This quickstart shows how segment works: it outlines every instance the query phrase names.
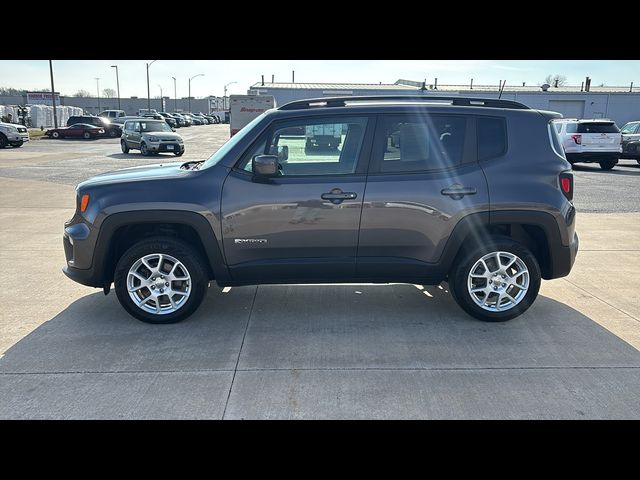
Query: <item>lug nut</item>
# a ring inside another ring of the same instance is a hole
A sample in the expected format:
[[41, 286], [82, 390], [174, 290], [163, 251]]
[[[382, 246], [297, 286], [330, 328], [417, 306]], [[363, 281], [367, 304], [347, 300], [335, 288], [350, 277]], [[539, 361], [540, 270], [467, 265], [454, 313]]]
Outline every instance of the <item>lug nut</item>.
[[169, 286], [169, 282], [166, 282], [165, 285], [166, 286], [168, 287]]
[[163, 279], [166, 277], [162, 276], [159, 278]]
[[164, 293], [164, 289], [162, 287], [160, 290], [160, 293]]
[[152, 277], [151, 281], [155, 281], [157, 279], [154, 277]]
[[152, 290], [155, 289], [155, 285], [151, 285], [151, 288]]

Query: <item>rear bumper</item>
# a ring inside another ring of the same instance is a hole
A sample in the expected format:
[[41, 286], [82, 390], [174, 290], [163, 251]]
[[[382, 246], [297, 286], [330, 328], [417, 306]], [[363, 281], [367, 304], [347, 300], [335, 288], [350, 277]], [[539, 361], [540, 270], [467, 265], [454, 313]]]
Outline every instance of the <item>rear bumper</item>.
[[621, 157], [621, 152], [615, 151], [599, 151], [597, 152], [586, 152], [574, 153], [566, 152], [566, 156], [568, 161], [573, 162], [581, 162], [588, 163], [597, 162], [605, 160], [617, 160]]
[[569, 246], [556, 246], [553, 251], [552, 256], [552, 274], [550, 278], [560, 278], [568, 275], [572, 268], [579, 249], [579, 239], [577, 233], [574, 232], [574, 236], [572, 241]]

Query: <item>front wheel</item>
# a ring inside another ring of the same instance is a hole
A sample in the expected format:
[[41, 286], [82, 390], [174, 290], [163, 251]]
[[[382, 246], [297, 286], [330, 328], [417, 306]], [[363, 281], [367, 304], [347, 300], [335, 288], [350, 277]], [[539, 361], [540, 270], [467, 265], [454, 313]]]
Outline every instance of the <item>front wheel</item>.
[[449, 278], [450, 291], [460, 307], [473, 317], [483, 321], [498, 322], [509, 320], [518, 316], [528, 309], [537, 297], [541, 282], [541, 272], [537, 261], [532, 252], [523, 245], [508, 238], [494, 240], [486, 245], [477, 247], [462, 257], [454, 266]]
[[8, 141], [4, 134], [0, 134], [0, 149], [1, 149], [5, 148], [8, 144]]
[[189, 245], [179, 240], [169, 237], [153, 237], [139, 242], [127, 250], [118, 261], [115, 271], [114, 279], [117, 298], [126, 311], [136, 318], [147, 323], [158, 324], [176, 323], [190, 316], [198, 307], [205, 296], [208, 280], [202, 257]]
[[118, 136], [118, 132], [115, 130], [109, 130], [108, 133], [109, 137], [114, 138]]
[[614, 168], [617, 163], [617, 160], [610, 160], [606, 161], [603, 161], [599, 162], [600, 166], [601, 169], [606, 171], [611, 170]]
[[83, 137], [86, 141], [87, 140], [91, 139], [91, 134], [89, 132], [85, 132], [83, 133]]
[[121, 149], [124, 154], [128, 154], [129, 152], [129, 148], [126, 142], [127, 141], [121, 140]]
[[14, 143], [11, 145], [15, 148], [20, 148], [23, 144], [25, 142], [21, 141], [20, 142]]
[[174, 154], [176, 156], [182, 156], [184, 152], [184, 150], [180, 151], [175, 151]]
[[140, 145], [140, 151], [143, 156], [147, 156], [149, 155], [149, 151], [147, 146], [146, 143], [142, 142]]

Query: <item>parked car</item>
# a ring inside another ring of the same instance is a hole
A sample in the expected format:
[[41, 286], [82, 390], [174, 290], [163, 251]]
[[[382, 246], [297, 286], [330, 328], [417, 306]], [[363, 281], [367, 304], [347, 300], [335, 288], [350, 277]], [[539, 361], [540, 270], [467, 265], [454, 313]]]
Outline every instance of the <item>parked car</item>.
[[192, 121], [191, 118], [181, 113], [180, 113], [175, 112], [171, 114], [175, 116], [182, 120], [183, 124], [183, 125], [180, 126], [188, 127], [192, 125]]
[[75, 138], [94, 139], [100, 136], [103, 136], [105, 132], [104, 128], [94, 125], [83, 123], [77, 123], [72, 125], [64, 127], [60, 127], [52, 129], [49, 129], [44, 133], [50, 138], [56, 139], [61, 138]]
[[112, 122], [104, 117], [84, 115], [82, 116], [71, 116], [66, 123], [67, 126], [78, 124], [87, 124], [96, 126], [101, 128], [104, 132], [99, 135], [114, 138], [121, 136], [122, 132], [122, 129], [120, 125]]
[[111, 121], [112, 121], [117, 118], [126, 116], [126, 114], [124, 110], [106, 110], [99, 113], [98, 116], [103, 117]]
[[216, 117], [212, 115], [208, 114], [203, 114], [204, 117], [208, 119], [210, 125], [211, 124], [217, 124], [219, 123], [219, 119]]
[[4, 123], [0, 123], [0, 149], [10, 146], [17, 148], [21, 147], [25, 143], [30, 141], [29, 134], [27, 128], [20, 124]]
[[126, 121], [124, 127], [121, 139], [121, 148], [123, 153], [128, 153], [130, 149], [139, 149], [142, 155], [156, 154], [162, 152], [166, 152], [173, 153], [177, 156], [181, 156], [184, 152], [184, 142], [181, 136], [173, 131], [164, 120], [148, 119], [141, 118]]
[[201, 125], [203, 124], [202, 120], [195, 116], [191, 114], [184, 113], [183, 116], [188, 119], [190, 120], [192, 125]]
[[142, 118], [152, 118], [158, 120], [162, 120], [166, 122], [171, 128], [175, 128], [176, 127], [176, 123], [175, 119], [168, 117], [166, 117], [160, 113], [152, 114], [147, 113], [142, 115]]
[[203, 114], [199, 113], [195, 113], [197, 114], [191, 114], [191, 115], [196, 117], [196, 118], [200, 119], [203, 125], [207, 125], [210, 123], [208, 118], [206, 118]]
[[599, 163], [602, 170], [610, 170], [615, 167], [622, 152], [622, 136], [614, 121], [606, 119], [592, 119], [588, 120], [568, 119], [561, 119], [554, 121], [556, 131], [559, 137], [568, 161], [572, 164], [577, 163]]
[[640, 165], [640, 121], [633, 121], [625, 124], [620, 130], [622, 137], [622, 157], [636, 159]]
[[[484, 321], [506, 321], [528, 310], [537, 296], [542, 279], [560, 278], [569, 274], [577, 254], [576, 211], [572, 203], [573, 175], [551, 122], [561, 114], [531, 109], [520, 103], [506, 100], [423, 96], [323, 98], [292, 102], [259, 115], [206, 160], [138, 167], [104, 174], [77, 185], [76, 213], [64, 228], [65, 274], [73, 280], [109, 292], [112, 282], [124, 310], [148, 323], [174, 323], [191, 315], [201, 303], [211, 279], [221, 287], [268, 283], [395, 282], [435, 286], [446, 280], [450, 294], [467, 313]], [[305, 152], [305, 136], [288, 134], [293, 126], [304, 132], [309, 125], [343, 125], [344, 138], [336, 150]], [[390, 136], [399, 130], [399, 147], [390, 146]]]
[[160, 115], [165, 118], [168, 124], [173, 128], [180, 128], [180, 123], [179, 125], [178, 119], [169, 113], [165, 112], [159, 112], [159, 116]]

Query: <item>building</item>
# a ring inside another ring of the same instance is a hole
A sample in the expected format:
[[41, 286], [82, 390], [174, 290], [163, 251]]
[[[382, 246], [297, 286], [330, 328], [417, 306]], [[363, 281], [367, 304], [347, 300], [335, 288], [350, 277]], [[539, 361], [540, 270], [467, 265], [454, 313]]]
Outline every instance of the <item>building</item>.
[[[541, 86], [513, 86], [505, 85], [500, 98], [517, 101], [536, 109], [549, 110], [561, 113], [566, 117], [585, 118], [610, 118], [620, 126], [629, 121], [640, 120], [640, 87], [627, 86], [621, 87], [601, 87], [591, 86], [587, 92], [583, 86], [570, 86], [550, 87], [544, 91]], [[278, 106], [298, 99], [336, 96], [387, 95], [455, 95], [475, 97], [496, 98], [500, 95], [500, 85], [449, 85], [431, 84], [402, 79], [392, 84], [356, 84], [300, 83], [258, 82], [250, 87], [249, 93], [273, 95]]]

